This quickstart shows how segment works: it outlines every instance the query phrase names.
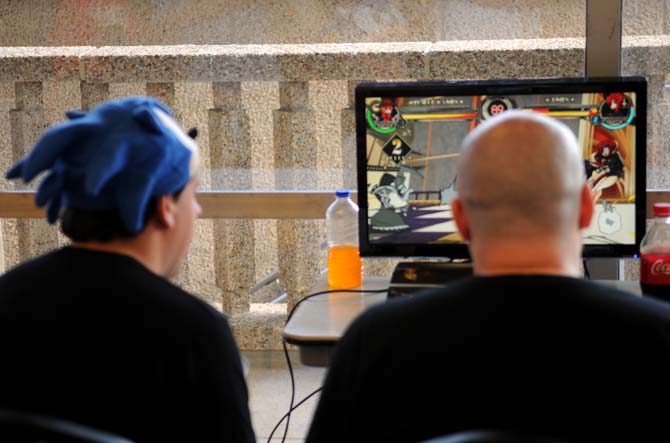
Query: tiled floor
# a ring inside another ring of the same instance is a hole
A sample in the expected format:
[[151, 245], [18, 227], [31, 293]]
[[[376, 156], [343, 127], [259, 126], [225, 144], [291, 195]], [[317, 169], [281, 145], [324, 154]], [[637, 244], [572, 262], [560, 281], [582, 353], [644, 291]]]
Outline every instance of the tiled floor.
[[[243, 352], [249, 364], [249, 371], [247, 377], [247, 382], [250, 393], [250, 409], [254, 428], [258, 442], [267, 442], [270, 434], [277, 422], [288, 410], [290, 399], [291, 389], [290, 378], [283, 352], [277, 351]], [[321, 386], [326, 369], [301, 366], [297, 352], [291, 352], [293, 366], [296, 385], [296, 403]], [[319, 393], [297, 409], [292, 415], [286, 442], [295, 443], [303, 442], [310, 424], [313, 413], [319, 398]], [[280, 442], [284, 431], [284, 424], [274, 434], [273, 442]]]

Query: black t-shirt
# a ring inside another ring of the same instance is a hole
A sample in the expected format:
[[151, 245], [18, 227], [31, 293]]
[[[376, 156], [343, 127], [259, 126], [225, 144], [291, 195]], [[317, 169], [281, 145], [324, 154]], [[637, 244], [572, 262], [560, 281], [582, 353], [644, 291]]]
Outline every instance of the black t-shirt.
[[414, 442], [463, 430], [497, 428], [548, 435], [572, 441], [614, 442], [670, 441], [667, 404], [670, 399], [670, 308], [664, 304], [574, 278], [542, 276], [470, 277], [430, 293], [393, 301], [367, 311], [354, 322], [338, 345], [307, 440], [308, 443], [346, 442]]
[[226, 319], [212, 307], [151, 272], [129, 256], [66, 247], [21, 265], [0, 277], [0, 408], [24, 410], [68, 419], [115, 433], [139, 442], [255, 442], [249, 413], [247, 391], [237, 347]]

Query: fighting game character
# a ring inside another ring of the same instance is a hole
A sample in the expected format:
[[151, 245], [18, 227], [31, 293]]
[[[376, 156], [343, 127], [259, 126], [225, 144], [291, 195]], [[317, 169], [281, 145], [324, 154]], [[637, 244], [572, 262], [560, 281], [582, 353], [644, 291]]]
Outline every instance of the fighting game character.
[[451, 183], [444, 189], [440, 190], [440, 199], [442, 205], [450, 205], [452, 200], [458, 197], [458, 192], [456, 186], [457, 177], [454, 177]]
[[623, 181], [625, 174], [625, 167], [622, 159], [618, 151], [618, 144], [615, 140], [611, 139], [602, 142], [598, 145], [596, 150], [585, 163], [587, 178], [588, 182], [593, 186], [593, 191], [598, 198], [604, 189], [616, 185], [619, 192], [622, 197], [624, 196], [624, 185]]
[[373, 128], [383, 129], [387, 130], [397, 128], [406, 128], [406, 122], [401, 115], [396, 100], [392, 98], [382, 98], [380, 102], [373, 103], [370, 107], [370, 116], [374, 122]]
[[378, 112], [373, 112], [372, 115], [376, 121], [393, 122], [397, 121], [399, 117], [399, 113], [394, 101], [392, 98], [383, 98]]
[[390, 121], [398, 115], [397, 109], [392, 99], [388, 98], [384, 98], [380, 107], [381, 117], [383, 121]]
[[605, 102], [607, 106], [603, 111], [606, 111], [606, 116], [620, 116], [627, 115], [629, 111], [631, 104], [628, 98], [624, 94], [616, 92], [618, 93], [613, 93], [606, 95]]
[[377, 213], [370, 219], [371, 230], [387, 232], [397, 232], [409, 229], [409, 225], [405, 222], [405, 218], [409, 205], [408, 200], [412, 190], [405, 185], [404, 180], [404, 175], [395, 176], [386, 172], [381, 178], [379, 184], [372, 187], [371, 192], [381, 203], [381, 207]]

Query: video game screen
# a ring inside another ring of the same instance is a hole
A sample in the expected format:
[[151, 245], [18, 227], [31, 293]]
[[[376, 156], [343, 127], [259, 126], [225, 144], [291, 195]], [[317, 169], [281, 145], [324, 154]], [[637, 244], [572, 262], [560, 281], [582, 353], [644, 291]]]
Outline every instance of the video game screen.
[[[621, 83], [604, 85], [586, 85], [580, 90], [554, 85], [553, 89], [532, 88], [532, 92], [520, 91], [458, 94], [457, 88], [450, 87], [447, 94], [421, 94], [411, 90], [404, 94], [393, 94], [393, 87], [381, 94], [363, 94], [365, 135], [364, 146], [364, 170], [366, 198], [361, 193], [363, 185], [359, 182], [359, 203], [364, 198], [365, 217], [361, 218], [365, 225], [364, 237], [368, 245], [452, 245], [463, 244], [452, 217], [450, 202], [458, 193], [457, 165], [463, 138], [480, 123], [510, 109], [539, 113], [559, 119], [573, 131], [579, 142], [584, 165], [585, 178], [592, 186], [596, 201], [596, 210], [591, 226], [582, 233], [584, 245], [639, 245], [638, 198], [645, 190], [636, 174], [644, 174], [644, 165], [638, 164], [645, 148], [640, 125], [640, 108], [638, 87], [620, 89]], [[359, 162], [361, 158], [361, 131], [359, 131]]]

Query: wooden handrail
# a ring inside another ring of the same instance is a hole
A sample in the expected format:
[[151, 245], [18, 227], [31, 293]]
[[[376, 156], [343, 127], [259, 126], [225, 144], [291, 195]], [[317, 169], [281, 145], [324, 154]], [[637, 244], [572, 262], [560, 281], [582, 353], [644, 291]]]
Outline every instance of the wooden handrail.
[[[222, 219], [315, 219], [324, 218], [327, 207], [334, 199], [334, 193], [330, 191], [201, 191], [196, 195], [203, 209], [202, 218]], [[43, 208], [37, 208], [34, 203], [35, 191], [0, 191], [0, 218], [41, 218], [45, 217]], [[352, 193], [352, 198], [356, 200], [356, 193]]]
[[[240, 218], [263, 219], [318, 219], [325, 218], [325, 212], [334, 199], [334, 191], [204, 191], [198, 193], [198, 200], [203, 208], [202, 218]], [[352, 193], [352, 198], [356, 200], [356, 194]]]
[[37, 208], [34, 202], [35, 196], [35, 192], [25, 191], [4, 191], [0, 193], [0, 218], [41, 218], [45, 217], [44, 209]]
[[[197, 195], [203, 209], [202, 218], [213, 219], [318, 219], [325, 218], [325, 212], [328, 206], [334, 199], [332, 191], [200, 191]], [[37, 208], [34, 204], [35, 191], [0, 191], [0, 218], [44, 218], [44, 209]], [[652, 214], [653, 204], [659, 202], [670, 202], [670, 189], [648, 189], [646, 214]], [[357, 196], [354, 191], [351, 198], [356, 200]]]

